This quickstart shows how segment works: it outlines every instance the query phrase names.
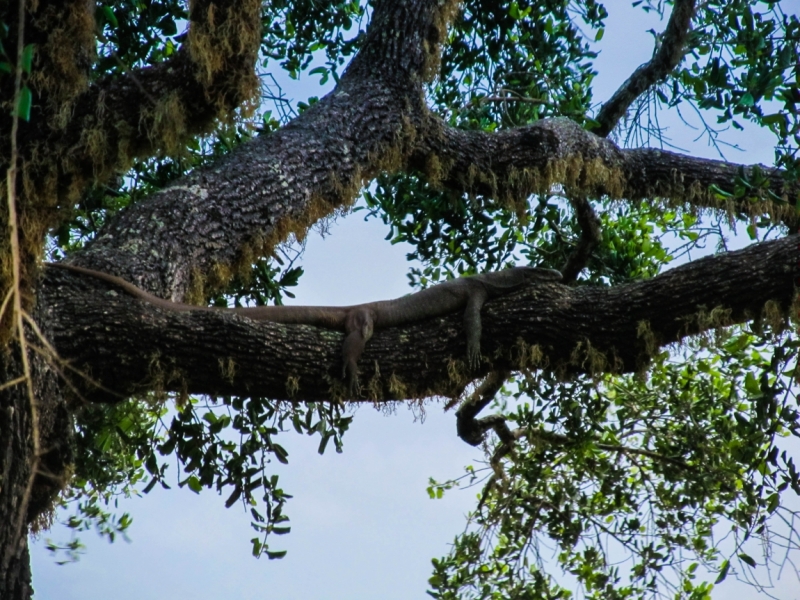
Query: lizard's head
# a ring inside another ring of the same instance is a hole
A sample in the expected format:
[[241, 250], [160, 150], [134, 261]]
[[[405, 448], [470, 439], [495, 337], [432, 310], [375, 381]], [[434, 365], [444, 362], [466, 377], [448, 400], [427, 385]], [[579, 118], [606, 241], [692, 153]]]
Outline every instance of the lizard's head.
[[510, 290], [530, 283], [531, 284], [560, 281], [563, 278], [560, 272], [550, 269], [535, 267], [524, 266], [510, 268], [499, 271], [491, 272], [478, 276], [484, 288], [495, 294], [505, 293]]
[[523, 275], [526, 282], [554, 282], [561, 281], [563, 277], [560, 271], [552, 269], [537, 267], [523, 266], [525, 267], [516, 267]]

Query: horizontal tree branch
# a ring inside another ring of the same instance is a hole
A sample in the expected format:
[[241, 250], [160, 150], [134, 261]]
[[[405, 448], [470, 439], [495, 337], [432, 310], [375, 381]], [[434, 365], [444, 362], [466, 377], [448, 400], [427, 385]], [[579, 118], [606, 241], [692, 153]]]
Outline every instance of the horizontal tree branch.
[[[800, 192], [800, 183], [786, 181], [782, 170], [758, 165], [742, 165], [716, 160], [704, 159], [651, 148], [621, 149], [613, 142], [589, 132], [567, 118], [546, 119], [533, 125], [498, 132], [462, 131], [448, 126], [436, 116], [430, 115], [411, 161], [413, 165], [428, 176], [432, 182], [456, 191], [484, 195], [524, 204], [531, 193], [549, 193], [555, 185], [562, 185], [569, 195], [595, 197], [605, 196], [636, 201], [663, 198], [674, 204], [687, 203], [697, 207], [727, 210], [748, 217], [766, 212], [787, 222], [795, 221], [794, 201]], [[741, 187], [747, 191], [742, 197], [735, 197]]]
[[[545, 368], [563, 372], [629, 371], [640, 369], [659, 347], [707, 328], [758, 318], [766, 302], [773, 301], [786, 312], [793, 298], [800, 238], [790, 237], [695, 261], [652, 279], [611, 288], [542, 284], [486, 303], [483, 313], [482, 367], [470, 373], [465, 365], [465, 342], [460, 314], [375, 332], [359, 362], [363, 399], [405, 399], [439, 395], [452, 397], [460, 394], [467, 383], [495, 369]], [[53, 342], [60, 355], [78, 368], [89, 368], [91, 377], [123, 395], [156, 389], [197, 394], [259, 396], [295, 400], [347, 399], [341, 376], [342, 333], [306, 326], [255, 322], [226, 313], [174, 313], [152, 307], [96, 280], [55, 269], [47, 269], [41, 297], [54, 324]]]

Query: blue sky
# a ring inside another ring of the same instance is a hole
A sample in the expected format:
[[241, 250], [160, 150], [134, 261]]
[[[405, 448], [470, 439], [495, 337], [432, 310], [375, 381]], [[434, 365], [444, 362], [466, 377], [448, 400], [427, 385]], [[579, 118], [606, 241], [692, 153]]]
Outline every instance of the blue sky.
[[[344, 454], [338, 455], [330, 447], [324, 456], [317, 455], [318, 440], [287, 433], [281, 442], [289, 452], [289, 466], [273, 463], [284, 489], [295, 497], [288, 504], [292, 533], [271, 541], [271, 547], [290, 551], [282, 561], [254, 560], [250, 553], [249, 516], [237, 505], [226, 511], [223, 499], [210, 492], [198, 496], [187, 489], [155, 490], [146, 497], [120, 501], [119, 512], [130, 512], [135, 520], [129, 534], [132, 541], [110, 545], [87, 532], [82, 538], [89, 550], [77, 564], [55, 565], [41, 540], [31, 545], [36, 600], [77, 600], [191, 598], [195, 600], [230, 599], [404, 599], [424, 597], [431, 558], [446, 554], [451, 539], [464, 528], [464, 514], [474, 506], [477, 490], [450, 491], [442, 500], [429, 500], [426, 491], [429, 476], [441, 480], [461, 475], [464, 466], [481, 459], [481, 452], [456, 438], [453, 412], [444, 414], [438, 401], [426, 404], [425, 417], [403, 406], [386, 415], [368, 406], [360, 407], [344, 440]], [[375, 220], [364, 223], [361, 212], [339, 219], [325, 239], [312, 232], [302, 262], [306, 272], [296, 293], [298, 304], [351, 304], [408, 294], [406, 248], [385, 242], [386, 229]], [[625, 0], [606, 2], [610, 14], [597, 65], [596, 100], [607, 99], [638, 65], [650, 58], [654, 42], [646, 29], [664, 27]], [[772, 162], [772, 136], [757, 130], [728, 137], [747, 152], [728, 151], [726, 158], [735, 162]], [[716, 152], [673, 117], [665, 120], [675, 143], [695, 155], [717, 158]], [[754, 591], [730, 578], [714, 594], [721, 599], [735, 593], [738, 600], [756, 597]], [[785, 573], [773, 594], [786, 599], [800, 597], [794, 573]], [[312, 94], [321, 95], [311, 81], [287, 94], [299, 99]], [[42, 536], [66, 541], [70, 534], [57, 526]], [[800, 0], [782, 3], [786, 12], [800, 8]]]

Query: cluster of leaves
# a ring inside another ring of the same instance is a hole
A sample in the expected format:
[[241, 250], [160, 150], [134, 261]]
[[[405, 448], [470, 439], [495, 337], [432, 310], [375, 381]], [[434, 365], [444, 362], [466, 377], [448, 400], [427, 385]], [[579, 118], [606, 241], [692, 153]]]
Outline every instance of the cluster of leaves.
[[147, 480], [145, 464], [154, 461], [153, 449], [159, 441], [159, 423], [167, 412], [161, 403], [132, 399], [116, 405], [88, 404], [76, 412], [75, 458], [74, 473], [69, 486], [60, 499], [62, 509], [71, 512], [63, 522], [73, 533], [72, 539], [64, 544], [48, 540], [48, 549], [55, 554], [66, 552], [66, 561], [76, 561], [83, 547], [77, 534], [93, 529], [112, 543], [119, 535], [124, 536], [132, 521], [128, 513], [117, 515], [118, 498], [137, 494], [136, 486]]
[[[268, 59], [280, 60], [280, 67], [295, 79], [310, 66], [317, 53], [324, 52], [326, 64], [310, 70], [309, 74], [320, 74], [322, 86], [327, 83], [329, 75], [338, 80], [338, 71], [355, 52], [363, 40], [360, 27], [366, 14], [366, 8], [356, 0], [320, 3], [314, 0], [286, 1], [286, 0], [264, 3], [262, 54]], [[350, 31], [358, 25], [356, 33]], [[345, 34], [350, 35], [350, 39], [345, 39]]]
[[[274, 438], [290, 424], [297, 433], [320, 436], [319, 453], [323, 453], [332, 439], [337, 452], [342, 452], [342, 437], [353, 417], [343, 416], [338, 405], [317, 404], [277, 403], [259, 397], [247, 398], [223, 398], [221, 406], [204, 406], [195, 401], [183, 407], [175, 417], [158, 451], [164, 458], [174, 454], [178, 458], [187, 477], [179, 483], [197, 493], [206, 488], [229, 494], [225, 504], [227, 508], [239, 501], [251, 512], [251, 525], [258, 535], [252, 539], [254, 556], [266, 555], [271, 559], [284, 557], [285, 551], [271, 551], [265, 539], [271, 534], [280, 535], [289, 533], [288, 518], [283, 511], [286, 500], [292, 497], [278, 487], [278, 475], [268, 473], [268, 465], [273, 457], [281, 463], [288, 464], [288, 453]], [[154, 459], [147, 467], [152, 478], [146, 491], [159, 481], [166, 486], [163, 480], [165, 465], [158, 467]]]
[[92, 69], [93, 77], [98, 78], [105, 76], [119, 76], [130, 70], [159, 62], [172, 55], [186, 36], [178, 31], [178, 24], [187, 22], [188, 16], [186, 3], [175, 0], [104, 0], [97, 3], [95, 17], [98, 28], [98, 58]]
[[594, 0], [532, 2], [515, 0], [509, 4], [483, 0], [470, 0], [464, 3], [442, 54], [441, 69], [437, 83], [429, 92], [434, 105], [457, 126], [470, 129], [492, 129], [496, 127], [523, 125], [547, 116], [569, 116], [580, 121], [586, 113], [591, 99], [591, 60], [595, 55], [590, 49], [573, 16], [577, 16], [600, 36], [606, 12], [602, 5]]
[[[406, 242], [414, 247], [407, 257], [421, 266], [410, 268], [411, 285], [425, 285], [463, 274], [503, 268], [507, 263], [520, 260], [553, 268], [561, 267], [579, 242], [581, 230], [566, 199], [556, 196], [538, 196], [531, 214], [517, 212], [482, 197], [468, 199], [454, 198], [411, 176], [379, 177], [374, 190], [364, 193], [366, 209], [383, 220], [391, 229], [387, 238], [393, 243]], [[597, 206], [603, 237], [588, 263], [584, 278], [588, 282], [606, 284], [654, 276], [670, 261], [705, 246], [710, 239], [723, 240], [723, 229], [718, 222], [703, 225], [694, 213], [676, 209], [666, 211], [658, 205], [644, 203], [634, 206], [602, 201]]]
[[[516, 409], [508, 411], [508, 418], [526, 432], [504, 463], [505, 474], [488, 487], [470, 530], [457, 538], [449, 556], [435, 561], [430, 594], [437, 598], [571, 598], [564, 581], [577, 583], [588, 598], [607, 599], [639, 598], [669, 591], [679, 598], [708, 599], [712, 584], [696, 580], [707, 572], [717, 573], [716, 584], [727, 577], [734, 557], [749, 576], [758, 563], [748, 552], [766, 542], [795, 551], [799, 545], [792, 537], [790, 511], [782, 506], [781, 493], [788, 490], [800, 495], [800, 475], [786, 443], [800, 436], [800, 415], [791, 389], [800, 343], [795, 335], [770, 333], [736, 328], [694, 341], [678, 358], [665, 351], [654, 361], [647, 374], [560, 383], [545, 375], [527, 378], [518, 386]], [[563, 574], [558, 583], [551, 575], [557, 565]], [[467, 479], [474, 482], [480, 473], [469, 468]], [[552, 558], [545, 557], [542, 548], [553, 548]], [[773, 554], [765, 552], [765, 565]]]
[[[656, 96], [663, 104], [673, 107], [687, 101], [698, 109], [717, 113], [716, 126], [730, 126], [742, 130], [742, 120], [748, 120], [775, 133], [777, 140], [777, 164], [788, 170], [787, 177], [797, 177], [797, 149], [800, 144], [800, 123], [797, 106], [800, 101], [800, 22], [798, 15], [784, 12], [778, 0], [766, 0], [758, 3], [747, 0], [701, 2], [694, 31], [690, 41], [690, 55]], [[664, 7], [663, 0], [648, 3], [649, 7], [662, 12]], [[708, 132], [715, 138], [717, 133], [710, 127]]]
[[[227, 494], [226, 508], [240, 502], [250, 513], [256, 535], [252, 540], [254, 556], [266, 555], [270, 558], [281, 558], [286, 552], [270, 550], [265, 540], [270, 534], [281, 535], [289, 532], [288, 519], [283, 510], [289, 496], [278, 485], [278, 476], [268, 472], [271, 459], [288, 464], [288, 453], [275, 439], [290, 426], [299, 434], [320, 436], [319, 453], [323, 453], [332, 440], [337, 453], [342, 451], [342, 437], [353, 417], [342, 416], [339, 405], [277, 403], [261, 398], [226, 398], [211, 406], [194, 399], [170, 412], [163, 402], [132, 399], [116, 405], [88, 405], [77, 413], [76, 460], [74, 475], [66, 494], [61, 499], [62, 507], [73, 513], [63, 522], [75, 534], [68, 543], [47, 542], [53, 554], [66, 552], [65, 561], [77, 560], [82, 547], [78, 534], [92, 528], [112, 543], [118, 535], [124, 536], [132, 521], [129, 514], [116, 515], [118, 499], [149, 492], [158, 484], [168, 490], [168, 463], [176, 460], [185, 476], [178, 483], [199, 494], [204, 488]], [[163, 423], [169, 412], [173, 413], [170, 425]]]

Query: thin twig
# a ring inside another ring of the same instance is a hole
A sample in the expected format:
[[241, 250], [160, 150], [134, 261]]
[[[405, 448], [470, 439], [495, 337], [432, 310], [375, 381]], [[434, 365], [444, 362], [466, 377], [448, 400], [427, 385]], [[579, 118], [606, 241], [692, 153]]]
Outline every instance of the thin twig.
[[13, 296], [13, 288], [14, 287], [10, 288], [3, 301], [2, 305], [0, 305], [0, 322], [1, 322], [9, 303]]
[[0, 386], [0, 391], [14, 386], [18, 384], [26, 381], [25, 375], [18, 377], [7, 382], [1, 385]]
[[[18, 219], [16, 209], [16, 191], [17, 163], [19, 159], [19, 153], [17, 141], [19, 125], [19, 117], [18, 113], [21, 96], [24, 41], [25, 0], [19, 0], [18, 11], [17, 46], [14, 98], [12, 118], [10, 164], [7, 174], [7, 193], [9, 224], [9, 238], [12, 262], [13, 325], [17, 331], [21, 360], [31, 412], [31, 432], [33, 447], [29, 477], [26, 488], [20, 503], [15, 536], [15, 542], [21, 536], [40, 456], [39, 421], [32, 380], [25, 335], [21, 293], [21, 278], [20, 273], [21, 261], [19, 245]], [[16, 547], [16, 543], [10, 544], [3, 563], [11, 549]]]

